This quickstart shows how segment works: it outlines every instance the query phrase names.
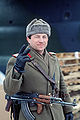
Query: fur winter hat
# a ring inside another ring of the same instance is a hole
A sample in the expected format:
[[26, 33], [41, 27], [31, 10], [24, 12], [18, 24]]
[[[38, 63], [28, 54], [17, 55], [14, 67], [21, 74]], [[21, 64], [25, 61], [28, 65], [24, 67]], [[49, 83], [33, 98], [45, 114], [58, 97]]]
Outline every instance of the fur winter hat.
[[33, 19], [28, 25], [26, 28], [26, 37], [27, 37], [34, 34], [40, 34], [38, 33], [42, 34], [40, 33], [44, 34], [47, 34], [49, 37], [51, 34], [51, 28], [49, 24], [48, 23], [41, 19], [37, 20], [38, 19]]

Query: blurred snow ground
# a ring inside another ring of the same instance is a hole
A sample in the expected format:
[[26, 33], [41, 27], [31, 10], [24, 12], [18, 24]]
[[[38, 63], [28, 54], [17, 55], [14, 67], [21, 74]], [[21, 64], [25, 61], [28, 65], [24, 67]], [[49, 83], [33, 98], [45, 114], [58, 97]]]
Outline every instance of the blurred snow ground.
[[5, 80], [5, 74], [4, 73], [0, 71], [0, 85], [4, 84], [3, 83], [4, 78]]

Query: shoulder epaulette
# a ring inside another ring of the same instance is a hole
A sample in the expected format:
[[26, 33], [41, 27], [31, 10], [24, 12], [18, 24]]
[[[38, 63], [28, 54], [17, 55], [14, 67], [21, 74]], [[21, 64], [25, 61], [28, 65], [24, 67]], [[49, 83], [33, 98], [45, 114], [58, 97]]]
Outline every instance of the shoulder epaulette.
[[18, 53], [14, 54], [12, 56], [16, 58], [18, 55]]
[[53, 56], [51, 55], [56, 55], [56, 53], [54, 52], [49, 52], [50, 55]]

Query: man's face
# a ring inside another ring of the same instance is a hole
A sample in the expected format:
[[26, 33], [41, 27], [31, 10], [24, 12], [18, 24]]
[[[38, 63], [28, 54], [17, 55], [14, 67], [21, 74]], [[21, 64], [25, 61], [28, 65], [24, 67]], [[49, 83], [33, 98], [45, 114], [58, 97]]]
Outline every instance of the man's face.
[[44, 50], [47, 46], [48, 42], [48, 38], [47, 34], [35, 34], [31, 36], [31, 39], [27, 38], [27, 40], [31, 47], [38, 51], [39, 52], [44, 52]]

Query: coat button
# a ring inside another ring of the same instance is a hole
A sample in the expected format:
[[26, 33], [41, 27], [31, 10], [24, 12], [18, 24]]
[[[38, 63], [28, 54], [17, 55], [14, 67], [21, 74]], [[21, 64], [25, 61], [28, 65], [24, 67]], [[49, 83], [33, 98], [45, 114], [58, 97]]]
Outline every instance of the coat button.
[[51, 108], [53, 104], [50, 104]]
[[49, 85], [50, 87], [50, 82]]
[[50, 95], [51, 95], [51, 93], [47, 94]]

